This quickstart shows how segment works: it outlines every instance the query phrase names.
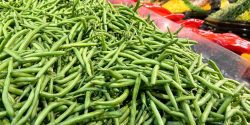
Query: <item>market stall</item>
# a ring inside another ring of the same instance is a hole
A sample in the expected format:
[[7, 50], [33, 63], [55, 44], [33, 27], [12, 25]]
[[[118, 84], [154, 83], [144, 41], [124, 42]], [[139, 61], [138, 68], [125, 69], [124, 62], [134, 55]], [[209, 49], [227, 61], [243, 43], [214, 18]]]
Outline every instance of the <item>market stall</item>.
[[[64, 0], [43, 1], [33, 0], [0, 2], [0, 94], [0, 125], [76, 125], [80, 124], [93, 125], [127, 125], [149, 125], [153, 124], [162, 125], [181, 125], [230, 124], [248, 125], [250, 121], [250, 92], [247, 81], [249, 77], [248, 67], [249, 63], [238, 55], [222, 47], [194, 31], [195, 26], [189, 25], [188, 21], [182, 21], [181, 14], [175, 15], [166, 10], [161, 11], [150, 4], [144, 4], [129, 0], [74, 0], [70, 1]], [[227, 64], [225, 60], [232, 61]]]

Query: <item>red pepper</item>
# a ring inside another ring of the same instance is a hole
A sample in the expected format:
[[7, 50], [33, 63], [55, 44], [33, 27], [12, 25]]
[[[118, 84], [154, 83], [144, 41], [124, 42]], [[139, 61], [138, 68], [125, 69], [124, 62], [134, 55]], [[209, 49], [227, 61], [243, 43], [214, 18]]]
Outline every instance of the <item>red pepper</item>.
[[166, 15], [165, 17], [175, 22], [180, 21], [186, 16], [183, 14], [168, 14], [170, 15]]
[[198, 28], [205, 22], [203, 20], [197, 19], [185, 19], [187, 20], [183, 20], [176, 22], [186, 27], [194, 28]]
[[225, 33], [221, 34], [217, 33], [214, 33], [210, 31], [206, 31], [194, 28], [192, 30], [197, 33], [210, 40], [226, 48], [239, 54], [246, 53], [250, 53], [250, 42], [234, 34], [230, 33]]
[[173, 14], [168, 10], [159, 5], [151, 3], [144, 3], [143, 5], [150, 10], [160, 15], [169, 19], [173, 21], [179, 21], [183, 19], [185, 17], [184, 14]]
[[170, 14], [171, 14], [171, 12], [164, 8], [159, 5], [151, 3], [146, 3], [142, 4], [145, 5], [143, 6], [151, 10], [152, 11], [153, 11], [158, 14], [165, 17], [166, 16]]

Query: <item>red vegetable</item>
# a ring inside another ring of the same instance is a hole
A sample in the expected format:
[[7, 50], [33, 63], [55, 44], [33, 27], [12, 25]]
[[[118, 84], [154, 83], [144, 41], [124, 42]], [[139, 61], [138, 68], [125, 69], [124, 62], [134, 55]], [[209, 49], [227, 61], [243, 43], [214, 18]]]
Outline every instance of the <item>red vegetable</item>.
[[183, 20], [176, 22], [186, 27], [194, 28], [198, 28], [205, 22], [203, 20], [197, 19], [185, 19], [187, 20]]
[[239, 54], [246, 53], [250, 53], [250, 42], [234, 34], [230, 33], [225, 33], [221, 34], [217, 33], [214, 33], [210, 31], [206, 31], [194, 28], [192, 30], [202, 36], [222, 46]]
[[144, 3], [143, 5], [150, 10], [160, 15], [169, 19], [173, 21], [179, 21], [183, 19], [185, 17], [184, 14], [173, 14], [168, 10], [159, 5], [151, 3]]
[[152, 11], [153, 11], [160, 15], [165, 17], [166, 16], [170, 14], [171, 14], [171, 12], [164, 8], [159, 5], [151, 3], [146, 3], [142, 4], [145, 5], [143, 6], [151, 10]]
[[175, 22], [180, 21], [186, 16], [183, 14], [170, 14], [165, 17]]

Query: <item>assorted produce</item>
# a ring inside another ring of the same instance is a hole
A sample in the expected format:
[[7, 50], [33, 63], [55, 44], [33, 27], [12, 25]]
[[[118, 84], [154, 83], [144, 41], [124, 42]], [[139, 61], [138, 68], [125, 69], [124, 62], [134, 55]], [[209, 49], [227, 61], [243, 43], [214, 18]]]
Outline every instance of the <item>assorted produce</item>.
[[191, 19], [184, 19], [184, 14], [174, 14], [169, 11], [166, 9], [160, 6], [155, 4], [148, 3], [143, 6], [154, 12], [170, 20], [182, 25], [183, 26], [187, 28], [189, 28], [189, 30], [198, 34], [213, 42], [214, 42], [234, 52], [239, 54], [246, 53], [250, 53], [250, 45], [249, 41], [244, 39], [239, 36], [232, 33], [214, 33], [214, 32], [201, 29], [200, 29], [204, 23], [204, 21], [199, 19], [189, 18]]
[[198, 12], [207, 11], [211, 11], [209, 10], [215, 11], [220, 8], [223, 8], [228, 6], [230, 2], [230, 0], [167, 0], [162, 6], [167, 9], [174, 13], [181, 13], [189, 11], [194, 11]]
[[243, 84], [231, 79], [225, 78], [214, 62], [210, 60], [205, 64], [201, 55], [194, 52], [190, 49], [196, 42], [175, 37], [179, 31], [172, 33], [159, 31], [150, 19], [142, 19], [135, 13], [140, 4], [130, 8], [122, 5], [112, 5], [103, 0], [45, 0], [41, 1], [35, 0], [23, 0], [19, 1], [0, 2], [0, 94], [0, 125], [70, 125], [78, 124], [95, 125], [124, 124], [139, 125], [163, 124], [174, 125], [203, 125], [207, 124], [222, 125], [236, 124], [241, 125], [248, 125], [250, 121], [250, 90]]
[[[217, 12], [210, 15], [209, 18], [212, 18], [217, 19], [221, 21], [233, 21], [237, 20], [238, 21], [242, 21], [249, 22], [250, 20], [249, 16], [250, 2], [249, 0], [238, 0], [238, 1], [229, 5], [229, 6], [222, 9], [218, 11]], [[246, 17], [242, 17], [242, 15], [244, 16]]]

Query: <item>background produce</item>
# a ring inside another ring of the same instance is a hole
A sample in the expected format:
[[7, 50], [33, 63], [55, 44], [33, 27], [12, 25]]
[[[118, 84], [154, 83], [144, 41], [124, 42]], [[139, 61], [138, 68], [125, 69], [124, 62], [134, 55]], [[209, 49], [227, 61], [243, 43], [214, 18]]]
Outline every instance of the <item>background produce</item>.
[[[221, 21], [242, 21], [249, 22], [250, 20], [249, 14], [247, 13], [249, 13], [250, 5], [250, 1], [248, 0], [239, 0], [235, 3], [233, 3], [229, 5], [229, 6], [222, 9], [217, 12], [210, 15], [209, 18], [212, 18], [217, 19]], [[245, 17], [242, 17], [243, 16]]]
[[[174, 13], [182, 13], [184, 12], [193, 10], [193, 8], [189, 6], [184, 2], [186, 0], [169, 0], [167, 1], [166, 1], [161, 5], [165, 8], [169, 10]], [[207, 11], [211, 10], [210, 0], [191, 0], [190, 2], [194, 5], [199, 7], [204, 10]], [[229, 0], [219, 0], [221, 1], [220, 5], [216, 5], [214, 6], [218, 6], [222, 8], [227, 7], [229, 4]]]
[[193, 124], [243, 124], [247, 125], [249, 121], [250, 91], [242, 84], [230, 79], [224, 78], [217, 66], [211, 61], [204, 63], [202, 56], [193, 52], [190, 48], [196, 42], [184, 39], [176, 38], [178, 31], [174, 33], [166, 33], [159, 31], [151, 21], [142, 19], [135, 13], [139, 5], [132, 8], [120, 5], [113, 6], [103, 1], [98, 0], [70, 1], [63, 0], [45, 1], [30, 1], [0, 2], [1, 16], [0, 35], [1, 39], [0, 50], [0, 90], [1, 95], [0, 102], [0, 124], [11, 124], [15, 125], [24, 124], [58, 124], [62, 125], [69, 124], [129, 124]]

